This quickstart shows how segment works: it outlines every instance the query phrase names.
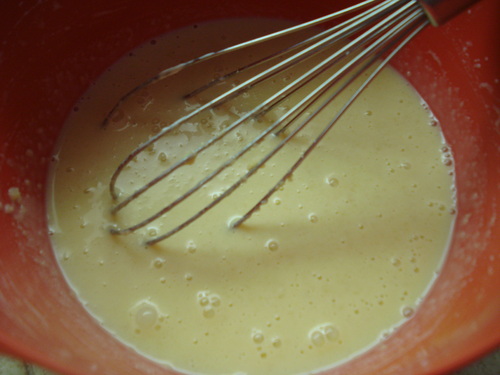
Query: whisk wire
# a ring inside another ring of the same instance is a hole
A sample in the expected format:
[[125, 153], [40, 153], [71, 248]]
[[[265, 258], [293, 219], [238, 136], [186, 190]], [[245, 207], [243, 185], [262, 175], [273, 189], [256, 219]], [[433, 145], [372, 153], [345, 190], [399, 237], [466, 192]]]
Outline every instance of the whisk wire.
[[[300, 155], [294, 163], [255, 205], [231, 225], [238, 227], [256, 212], [292, 175], [368, 85], [403, 47], [430, 22], [417, 0], [371, 0], [352, 7], [351, 12], [372, 4], [376, 4], [348, 20], [321, 33], [224, 75], [189, 93], [186, 97], [191, 97], [229, 79], [242, 71], [256, 67], [268, 61], [280, 58], [278, 62], [200, 106], [163, 129], [132, 151], [120, 164], [111, 177], [109, 189], [114, 200], [118, 201], [117, 181], [123, 170], [131, 161], [148, 147], [187, 121], [206, 111], [214, 109], [229, 100], [317, 54], [341, 40], [352, 37], [352, 41], [338, 48], [291, 82], [250, 110], [144, 185], [116, 204], [112, 211], [114, 215], [151, 188], [183, 166], [194, 163], [198, 155], [222, 139], [250, 119], [261, 116], [310, 83], [336, 64], [342, 65], [326, 78], [321, 78], [321, 82], [298, 102], [233, 155], [164, 207], [140, 222], [126, 227], [115, 227], [109, 230], [117, 235], [133, 232], [160, 218], [187, 199], [270, 135], [282, 135], [280, 141], [243, 175], [217, 197], [188, 218], [165, 233], [148, 240], [146, 245], [153, 245], [173, 235], [192, 223], [231, 194], [261, 168], [301, 131], [342, 92], [378, 61], [375, 68]], [[189, 66], [253, 43], [267, 40], [335, 18], [346, 13], [336, 12], [329, 16], [220, 51], [209, 54], [163, 71], [157, 76], [131, 92], [136, 92]], [[128, 93], [117, 105], [130, 97]]]

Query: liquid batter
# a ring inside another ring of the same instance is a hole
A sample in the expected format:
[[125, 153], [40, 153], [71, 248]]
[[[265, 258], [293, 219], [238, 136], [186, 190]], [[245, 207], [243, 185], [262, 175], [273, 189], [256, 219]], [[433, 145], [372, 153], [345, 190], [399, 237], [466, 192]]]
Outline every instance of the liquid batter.
[[[217, 61], [205, 68], [143, 91], [119, 108], [105, 128], [99, 126], [109, 109], [121, 94], [165, 67], [202, 53], [207, 43], [211, 49], [282, 25], [266, 20], [232, 21], [207, 24], [170, 34], [136, 50], [103, 75], [85, 96], [69, 118], [55, 155], [49, 187], [48, 214], [54, 249], [66, 277], [90, 312], [113, 334], [145, 355], [182, 371], [206, 374], [243, 374], [270, 375], [309, 373], [339, 363], [371, 347], [411, 316], [433, 281], [443, 259], [454, 214], [450, 155], [435, 121], [413, 89], [395, 72], [387, 68], [344, 116], [286, 184], [256, 213], [238, 229], [230, 229], [227, 223], [255, 204], [297, 157], [308, 141], [315, 137], [315, 126], [305, 131], [228, 199], [184, 230], [154, 246], [144, 247], [144, 241], [167, 231], [176, 222], [215, 197], [278, 141], [271, 138], [165, 218], [155, 221], [133, 235], [110, 235], [110, 222], [122, 226], [134, 224], [168, 202], [218, 162], [275, 119], [282, 108], [250, 122], [207, 153], [114, 216], [109, 213], [113, 204], [108, 189], [110, 176], [121, 160], [136, 146], [164, 126], [204, 101], [202, 97], [187, 102], [179, 95], [248, 58], [248, 51], [221, 65]], [[244, 101], [228, 104], [186, 124], [139, 155], [120, 176], [116, 186], [124, 197], [244, 111], [243, 104], [260, 99], [257, 94]], [[333, 108], [315, 119], [316, 124], [330, 120]]]

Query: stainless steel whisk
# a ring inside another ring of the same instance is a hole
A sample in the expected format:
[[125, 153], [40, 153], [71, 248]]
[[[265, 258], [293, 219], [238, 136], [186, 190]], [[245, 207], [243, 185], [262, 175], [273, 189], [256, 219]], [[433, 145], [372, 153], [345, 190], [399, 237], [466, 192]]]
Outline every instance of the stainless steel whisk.
[[[281, 134], [282, 138], [275, 148], [269, 152], [243, 176], [220, 195], [183, 222], [174, 224], [172, 229], [147, 241], [146, 245], [153, 245], [173, 235], [192, 223], [232, 193], [280, 150], [322, 110], [349, 85], [369, 68], [375, 65], [368, 77], [340, 109], [290, 168], [252, 208], [231, 225], [235, 228], [245, 221], [265, 203], [273, 193], [283, 185], [365, 88], [400, 50], [416, 35], [429, 24], [439, 26], [478, 0], [368, 0], [315, 20], [211, 53], [165, 70], [134, 89], [121, 98], [103, 122], [104, 127], [115, 111], [130, 97], [147, 86], [171, 76], [192, 65], [266, 41], [312, 27], [351, 13], [356, 15], [341, 23], [280, 51], [258, 60], [210, 82], [185, 96], [192, 97], [251, 68], [276, 60], [276, 63], [224, 92], [192, 112], [169, 125], [131, 152], [120, 164], [111, 177], [109, 188], [111, 196], [116, 203], [111, 212], [115, 214], [178, 169], [192, 163], [198, 154], [212, 146], [249, 119], [267, 112], [291, 94], [296, 92], [335, 64], [345, 60], [344, 64], [309, 92], [296, 104], [238, 152], [231, 156], [216, 169], [199, 180], [194, 186], [149, 217], [134, 225], [122, 228], [115, 225], [109, 230], [114, 234], [125, 234], [137, 231], [166, 214], [209, 182], [269, 135]], [[318, 53], [340, 41], [344, 41], [344, 45], [329, 54], [316, 65], [275, 93], [190, 153], [172, 165], [126, 198], [119, 197], [116, 185], [118, 179], [130, 162], [157, 141], [204, 111], [210, 110], [242, 94], [253, 87]], [[298, 122], [288, 134], [283, 133], [294, 121]], [[314, 102], [315, 106], [310, 114], [304, 115]]]

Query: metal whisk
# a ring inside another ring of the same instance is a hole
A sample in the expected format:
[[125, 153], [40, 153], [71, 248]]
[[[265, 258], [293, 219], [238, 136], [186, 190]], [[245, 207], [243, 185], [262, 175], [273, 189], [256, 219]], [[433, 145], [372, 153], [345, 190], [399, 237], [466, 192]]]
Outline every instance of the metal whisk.
[[[180, 168], [190, 166], [197, 155], [220, 141], [229, 133], [250, 119], [263, 114], [275, 107], [291, 94], [304, 87], [333, 66], [341, 66], [323, 79], [277, 120], [270, 125], [238, 152], [228, 158], [219, 166], [202, 178], [185, 192], [145, 219], [131, 226], [125, 227], [114, 226], [110, 232], [114, 234], [124, 234], [137, 231], [163, 216], [184, 201], [270, 135], [280, 135], [280, 142], [219, 196], [181, 223], [174, 223], [173, 228], [148, 240], [146, 245], [152, 245], [173, 235], [192, 223], [231, 194], [299, 133], [323, 109], [348, 86], [370, 68], [371, 72], [366, 80], [358, 87], [350, 98], [331, 119], [290, 168], [258, 202], [231, 226], [236, 227], [245, 221], [265, 203], [273, 193], [282, 186], [366, 87], [399, 51], [416, 35], [429, 24], [438, 26], [477, 0], [368, 0], [333, 14], [259, 38], [211, 53], [165, 70], [134, 89], [121, 98], [104, 121], [104, 127], [116, 110], [133, 95], [154, 83], [176, 74], [188, 67], [209, 59], [318, 25], [348, 14], [355, 14], [345, 21], [291, 46], [244, 66], [210, 82], [185, 96], [192, 97], [257, 66], [264, 66], [263, 70], [231, 88], [164, 128], [130, 153], [119, 165], [113, 174], [109, 186], [111, 195], [116, 204], [112, 210], [115, 215], [150, 189]], [[201, 144], [193, 151], [170, 166], [156, 177], [125, 198], [120, 197], [116, 185], [125, 168], [139, 155], [156, 142], [199, 114], [213, 109], [241, 95], [250, 89], [305, 60], [318, 54], [339, 41], [343, 43], [318, 63], [208, 140]]]

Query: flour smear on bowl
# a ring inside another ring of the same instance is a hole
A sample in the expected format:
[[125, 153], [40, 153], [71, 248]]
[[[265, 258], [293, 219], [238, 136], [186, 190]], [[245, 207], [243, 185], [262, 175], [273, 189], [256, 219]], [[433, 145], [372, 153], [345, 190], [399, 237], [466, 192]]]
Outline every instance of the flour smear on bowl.
[[[110, 214], [113, 204], [108, 187], [111, 174], [127, 154], [162, 128], [204, 102], [204, 94], [187, 100], [182, 95], [275, 46], [262, 47], [218, 60], [138, 92], [113, 113], [106, 127], [100, 124], [121, 95], [164, 68], [206, 52], [285, 25], [281, 22], [252, 19], [219, 21], [187, 28], [152, 41], [131, 52], [101, 76], [83, 97], [69, 117], [56, 150], [49, 184], [48, 215], [54, 250], [68, 281], [90, 313], [113, 335], [150, 358], [187, 373], [268, 375], [311, 373], [345, 361], [382, 341], [401, 324], [412, 318], [440, 268], [445, 255], [454, 218], [453, 179], [450, 154], [434, 118], [410, 85], [392, 69], [386, 69], [338, 122], [290, 179], [242, 226], [232, 230], [228, 224], [255, 204], [291, 165], [318, 131], [318, 126], [331, 119], [338, 102], [315, 118], [313, 123], [220, 205], [169, 239], [148, 247], [143, 242], [163, 233], [221, 193], [231, 182], [250, 168], [281, 138], [272, 136], [171, 213], [128, 235], [111, 235], [110, 225], [131, 226], [165, 205], [275, 120], [290, 104], [284, 103], [265, 115], [257, 117], [169, 177], [115, 215]], [[290, 81], [299, 72], [286, 72], [261, 88], [192, 120], [140, 153], [117, 179], [117, 188], [123, 198], [241, 115], [263, 95]]]

